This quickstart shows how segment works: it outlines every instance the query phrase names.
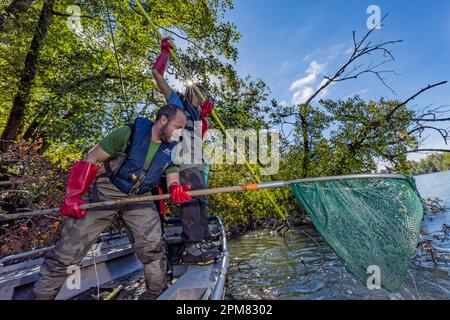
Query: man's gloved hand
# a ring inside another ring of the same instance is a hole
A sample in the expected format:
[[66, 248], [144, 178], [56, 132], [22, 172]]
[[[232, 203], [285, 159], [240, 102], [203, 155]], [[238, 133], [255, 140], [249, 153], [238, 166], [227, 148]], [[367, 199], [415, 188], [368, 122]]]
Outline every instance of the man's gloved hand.
[[200, 109], [200, 113], [202, 117], [209, 117], [212, 113], [213, 108], [213, 104], [211, 100], [207, 99], [203, 102], [203, 103]]
[[161, 52], [154, 64], [153, 69], [157, 70], [163, 77], [167, 66], [170, 55], [170, 50], [174, 48], [170, 40], [171, 39], [167, 37], [162, 39], [161, 44]]
[[170, 50], [174, 48], [173, 44], [171, 42], [169, 37], [166, 37], [162, 39], [161, 44], [161, 52], [168, 53], [170, 53]]
[[81, 196], [86, 193], [94, 180], [98, 171], [98, 167], [95, 165], [85, 161], [76, 161], [71, 170], [68, 182], [66, 188], [66, 193], [64, 201], [61, 206], [60, 211], [63, 216], [79, 219], [83, 218], [86, 214], [86, 209], [80, 209], [80, 205], [85, 204]]
[[170, 201], [175, 204], [182, 204], [188, 202], [192, 200], [192, 197], [185, 192], [191, 190], [191, 186], [189, 185], [185, 185], [183, 186], [176, 182], [173, 182], [169, 187], [168, 191], [171, 193]]

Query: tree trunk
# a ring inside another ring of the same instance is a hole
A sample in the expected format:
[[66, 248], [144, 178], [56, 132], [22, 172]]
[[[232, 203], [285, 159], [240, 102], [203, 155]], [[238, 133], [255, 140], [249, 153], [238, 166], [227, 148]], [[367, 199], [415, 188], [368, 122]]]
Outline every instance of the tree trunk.
[[308, 129], [309, 131], [307, 119], [309, 111], [309, 106], [305, 104], [300, 106], [300, 111], [299, 113], [300, 117], [303, 142], [304, 153], [302, 161], [302, 177], [307, 177], [309, 169], [310, 157], [310, 149], [309, 134]]
[[46, 117], [48, 113], [48, 108], [47, 108], [41, 112], [39, 112], [35, 118], [31, 123], [25, 132], [22, 137], [23, 140], [31, 140], [35, 141], [39, 132], [42, 121], [45, 120]]
[[25, 65], [21, 77], [17, 93], [14, 99], [12, 108], [10, 112], [8, 120], [0, 139], [0, 151], [6, 151], [10, 144], [17, 139], [23, 126], [24, 118], [26, 107], [30, 99], [32, 86], [34, 82], [37, 71], [38, 62], [40, 50], [47, 33], [49, 25], [51, 24], [53, 15], [52, 13], [55, 1], [56, 0], [47, 0], [44, 3], [34, 35], [31, 45], [25, 60]]

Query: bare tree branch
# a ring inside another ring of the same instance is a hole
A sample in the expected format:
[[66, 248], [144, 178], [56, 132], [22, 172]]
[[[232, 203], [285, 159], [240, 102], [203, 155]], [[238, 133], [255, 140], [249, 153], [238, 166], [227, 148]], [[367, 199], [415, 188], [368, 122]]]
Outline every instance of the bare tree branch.
[[415, 149], [413, 150], [409, 150], [405, 151], [405, 153], [409, 153], [424, 152], [449, 152], [450, 154], [450, 149]]
[[433, 122], [450, 121], [450, 118], [435, 118], [431, 119], [417, 118], [412, 119], [415, 121]]
[[422, 125], [418, 127], [413, 129], [408, 132], [409, 135], [415, 133], [415, 132], [419, 132], [419, 135], [423, 135], [421, 134], [427, 129], [429, 129], [437, 131], [442, 137], [446, 145], [447, 145], [449, 136], [449, 132], [445, 129], [435, 127], [431, 126], [422, 126]]
[[[396, 94], [394, 90], [386, 83], [385, 79], [380, 74], [387, 73], [392, 73], [398, 75], [392, 70], [377, 70], [377, 68], [386, 63], [395, 60], [391, 52], [387, 47], [397, 43], [403, 42], [403, 40], [381, 41], [377, 44], [374, 44], [370, 41], [366, 43], [366, 41], [376, 28], [374, 27], [368, 31], [360, 41], [356, 41], [356, 33], [354, 30], [352, 33], [353, 42], [354, 46], [353, 51], [350, 57], [344, 65], [332, 76], [326, 76], [324, 77], [327, 81], [314, 92], [307, 100], [304, 104], [309, 104], [326, 88], [332, 83], [353, 79], [357, 79], [360, 75], [368, 73], [374, 74], [382, 83], [386, 87], [394, 94]], [[345, 73], [348, 67], [361, 57], [366, 56], [378, 51], [382, 52], [384, 57], [388, 56], [390, 58], [372, 66], [372, 63], [364, 70], [355, 75], [351, 75], [358, 70], [362, 65], [355, 66], [352, 71]], [[380, 20], [379, 25], [389, 15], [387, 14]]]
[[420, 90], [415, 94], [404, 101], [396, 106], [390, 113], [390, 116], [395, 113], [397, 109], [413, 100], [418, 96], [424, 92], [430, 89], [447, 83], [449, 81], [441, 81], [441, 82], [430, 85], [430, 83], [427, 87], [423, 88]]

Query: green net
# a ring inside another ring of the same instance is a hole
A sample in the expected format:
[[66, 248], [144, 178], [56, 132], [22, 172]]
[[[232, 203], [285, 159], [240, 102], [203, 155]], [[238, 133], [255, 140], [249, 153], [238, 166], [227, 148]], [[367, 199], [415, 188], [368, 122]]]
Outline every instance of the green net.
[[381, 286], [392, 292], [397, 291], [401, 286], [406, 276], [407, 269], [415, 253], [419, 235], [420, 223], [423, 216], [423, 204], [412, 177], [405, 176], [406, 179], [378, 178], [350, 179], [299, 183], [292, 186], [295, 195], [310, 216], [317, 230], [332, 248], [348, 270], [365, 284], [373, 272], [368, 266], [379, 266]]

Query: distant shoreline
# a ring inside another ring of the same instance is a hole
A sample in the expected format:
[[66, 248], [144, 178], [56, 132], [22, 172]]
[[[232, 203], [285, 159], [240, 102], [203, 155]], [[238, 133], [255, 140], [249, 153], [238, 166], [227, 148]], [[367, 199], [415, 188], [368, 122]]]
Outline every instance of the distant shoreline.
[[447, 170], [443, 171], [435, 171], [426, 173], [414, 174], [412, 175], [415, 176], [419, 176], [429, 174], [440, 173], [445, 172], [449, 172], [450, 170]]

